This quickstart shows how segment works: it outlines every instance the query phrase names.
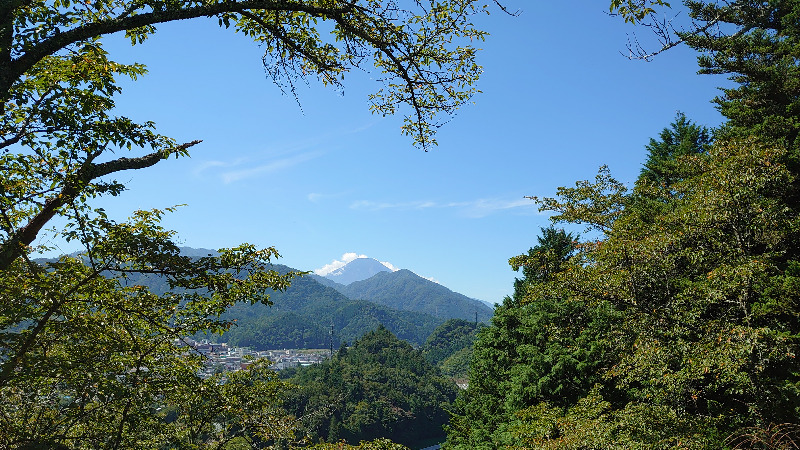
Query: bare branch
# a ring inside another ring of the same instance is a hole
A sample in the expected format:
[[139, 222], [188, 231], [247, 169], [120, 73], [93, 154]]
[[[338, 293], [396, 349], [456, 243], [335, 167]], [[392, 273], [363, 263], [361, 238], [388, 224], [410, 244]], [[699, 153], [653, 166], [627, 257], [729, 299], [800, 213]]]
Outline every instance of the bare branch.
[[[622, 55], [631, 60], [639, 60], [650, 61], [654, 57], [664, 52], [682, 44], [692, 37], [707, 33], [711, 29], [718, 25], [721, 20], [721, 16], [717, 16], [711, 20], [706, 21], [705, 25], [697, 27], [695, 22], [691, 31], [680, 30], [673, 25], [673, 21], [679, 15], [677, 14], [671, 18], [659, 18], [654, 14], [650, 14], [649, 21], [637, 24], [652, 29], [654, 35], [660, 44], [660, 48], [653, 51], [647, 51], [640, 42], [635, 34], [629, 35], [627, 46], [628, 55], [621, 52]], [[609, 14], [614, 17], [617, 14]], [[738, 34], [742, 32], [747, 30], [741, 30]]]

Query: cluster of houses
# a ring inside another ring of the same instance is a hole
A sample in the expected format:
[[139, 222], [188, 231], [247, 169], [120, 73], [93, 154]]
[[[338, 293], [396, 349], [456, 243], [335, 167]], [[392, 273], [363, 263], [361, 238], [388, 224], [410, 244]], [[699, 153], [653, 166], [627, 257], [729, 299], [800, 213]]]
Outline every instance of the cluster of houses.
[[217, 373], [242, 370], [246, 368], [256, 360], [266, 358], [271, 362], [270, 368], [274, 370], [280, 370], [292, 367], [307, 366], [320, 363], [330, 357], [330, 351], [326, 349], [304, 350], [289, 349], [279, 350], [255, 351], [245, 347], [231, 347], [224, 343], [212, 343], [207, 340], [196, 341], [190, 338], [185, 338], [176, 344], [189, 346], [206, 358], [205, 367], [201, 373], [202, 377], [209, 377]]

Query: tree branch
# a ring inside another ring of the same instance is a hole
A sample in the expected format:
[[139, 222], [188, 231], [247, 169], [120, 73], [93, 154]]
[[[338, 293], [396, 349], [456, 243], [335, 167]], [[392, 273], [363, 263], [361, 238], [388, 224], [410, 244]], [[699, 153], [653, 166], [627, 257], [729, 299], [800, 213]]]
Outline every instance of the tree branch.
[[48, 222], [56, 215], [59, 208], [72, 201], [79, 196], [85, 186], [95, 179], [119, 171], [140, 169], [152, 166], [164, 159], [168, 155], [191, 147], [202, 141], [197, 140], [177, 146], [165, 152], [160, 151], [136, 158], [128, 158], [124, 157], [111, 161], [99, 164], [92, 163], [90, 158], [64, 186], [58, 194], [47, 199], [42, 208], [26, 225], [19, 229], [4, 243], [0, 247], [0, 270], [6, 270], [14, 260], [25, 252], [25, 248], [30, 245], [44, 226]]
[[345, 12], [352, 8], [326, 8], [309, 5], [303, 2], [280, 0], [245, 0], [241, 1], [225, 1], [213, 4], [181, 9], [169, 9], [139, 14], [119, 16], [110, 20], [84, 24], [70, 30], [56, 34], [44, 40], [11, 62], [6, 73], [0, 81], [0, 98], [11, 85], [11, 81], [21, 76], [42, 59], [68, 46], [94, 37], [156, 24], [201, 17], [208, 17], [231, 12], [240, 13], [247, 10], [262, 10], [303, 12], [318, 16], [323, 16]]

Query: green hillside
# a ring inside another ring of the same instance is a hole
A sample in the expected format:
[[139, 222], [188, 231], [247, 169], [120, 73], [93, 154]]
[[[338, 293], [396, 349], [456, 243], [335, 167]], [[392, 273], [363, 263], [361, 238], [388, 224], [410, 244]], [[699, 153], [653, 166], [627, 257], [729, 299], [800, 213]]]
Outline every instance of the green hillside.
[[439, 367], [443, 374], [455, 378], [463, 379], [467, 378], [474, 343], [479, 330], [487, 325], [458, 319], [450, 319], [435, 329], [427, 339], [421, 350], [427, 361]]
[[314, 440], [321, 439], [332, 443], [341, 440], [354, 444], [360, 441], [384, 437], [413, 448], [420, 448], [427, 440], [444, 437], [443, 426], [449, 417], [446, 411], [456, 397], [457, 387], [453, 382], [441, 376], [436, 368], [425, 360], [422, 353], [396, 337], [383, 326], [364, 335], [349, 348], [342, 347], [332, 360], [300, 370], [291, 381], [300, 387], [288, 393], [285, 407], [294, 416], [302, 418], [304, 430]]
[[455, 318], [474, 321], [477, 313], [477, 320], [481, 322], [488, 322], [494, 312], [490, 307], [479, 301], [454, 292], [439, 284], [423, 278], [408, 270], [403, 269], [395, 272], [381, 272], [366, 280], [354, 282], [346, 286], [340, 285], [334, 287], [348, 297], [366, 300], [400, 310], [422, 312], [445, 320]]
[[[229, 309], [225, 316], [236, 320], [237, 325], [220, 338], [232, 345], [253, 347], [259, 349], [304, 348], [325, 348], [330, 345], [331, 329], [333, 324], [333, 345], [338, 348], [342, 343], [353, 342], [367, 332], [383, 325], [401, 339], [420, 345], [442, 320], [426, 314], [394, 310], [388, 307], [361, 300], [352, 300], [332, 288], [323, 286], [309, 276], [302, 276], [294, 279], [290, 287], [284, 292], [276, 292], [271, 295], [273, 306], [239, 304]], [[285, 266], [275, 265], [274, 269], [282, 273], [294, 270]]]

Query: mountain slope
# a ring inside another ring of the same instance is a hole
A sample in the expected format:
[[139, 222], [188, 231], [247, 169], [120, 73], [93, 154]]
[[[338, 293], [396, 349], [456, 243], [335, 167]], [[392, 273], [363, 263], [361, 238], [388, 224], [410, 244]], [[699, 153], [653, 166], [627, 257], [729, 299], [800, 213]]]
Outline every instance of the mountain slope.
[[[324, 286], [310, 276], [295, 277], [287, 291], [270, 293], [271, 307], [260, 304], [239, 303], [228, 309], [223, 317], [236, 321], [236, 325], [221, 336], [212, 336], [216, 341], [238, 346], [248, 346], [258, 350], [293, 348], [328, 348], [331, 340], [331, 324], [333, 324], [333, 344], [337, 349], [343, 342], [353, 342], [366, 333], [383, 325], [398, 337], [420, 346], [432, 331], [445, 321], [423, 313], [398, 310], [362, 300], [352, 300], [331, 287]], [[155, 292], [162, 293], [170, 289], [165, 279], [154, 275], [133, 273], [124, 281], [132, 285], [145, 285]], [[284, 273], [297, 270], [281, 265], [273, 265], [271, 269]], [[203, 254], [206, 250], [197, 250]]]
[[454, 292], [443, 286], [423, 278], [408, 270], [403, 269], [395, 272], [381, 272], [368, 279], [354, 282], [345, 286], [332, 286], [337, 290], [350, 298], [365, 300], [400, 310], [426, 313], [442, 319], [456, 318], [474, 321], [477, 313], [477, 319], [481, 322], [488, 322], [493, 313], [492, 309], [482, 302]]
[[[331, 340], [331, 324], [333, 324], [333, 345], [337, 347], [344, 342], [353, 342], [367, 332], [383, 325], [398, 337], [418, 345], [423, 344], [430, 333], [447, 319], [458, 318], [474, 321], [476, 310], [480, 321], [486, 321], [493, 311], [479, 302], [456, 293], [404, 270], [393, 272], [375, 260], [362, 259], [364, 264], [355, 265], [355, 269], [376, 268], [376, 264], [385, 268], [369, 279], [352, 283], [348, 286], [314, 275], [296, 277], [287, 291], [271, 293], [272, 306], [236, 304], [225, 313], [225, 317], [237, 321], [234, 327], [216, 340], [239, 346], [249, 346], [259, 350], [290, 348], [327, 348]], [[164, 293], [170, 288], [164, 278], [154, 275], [133, 273], [123, 282], [133, 285], [145, 285], [157, 293]], [[181, 248], [182, 253], [196, 257], [214, 254], [214, 250]], [[281, 265], [273, 265], [273, 269], [281, 273], [298, 270]]]
[[311, 273], [306, 276], [316, 281], [320, 284], [324, 286], [333, 288], [338, 291], [338, 288], [343, 285], [337, 282], [326, 277]]
[[[398, 337], [418, 345], [423, 343], [427, 337], [443, 320], [423, 313], [399, 310], [362, 300], [352, 300], [334, 289], [322, 285], [310, 276], [296, 277], [286, 292], [276, 292], [270, 295], [274, 306], [239, 304], [229, 309], [226, 316], [237, 321], [237, 325], [219, 338], [233, 345], [254, 347], [260, 349], [303, 348], [326, 348], [330, 343], [330, 328], [333, 323], [333, 346], [337, 347], [344, 342], [353, 342], [365, 333], [383, 325]], [[294, 270], [285, 266], [275, 265], [274, 269], [282, 273]]]

